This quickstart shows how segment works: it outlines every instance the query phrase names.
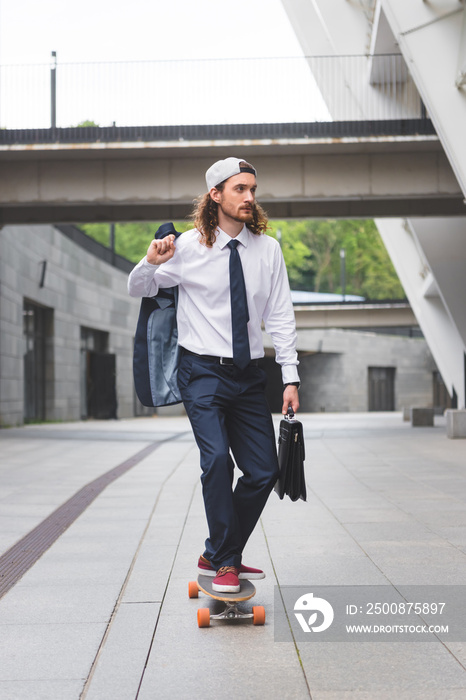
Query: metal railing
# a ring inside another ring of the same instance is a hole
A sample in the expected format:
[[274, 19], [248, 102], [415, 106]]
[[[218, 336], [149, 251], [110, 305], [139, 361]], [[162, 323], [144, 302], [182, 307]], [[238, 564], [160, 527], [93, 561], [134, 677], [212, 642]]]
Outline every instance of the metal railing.
[[85, 124], [108, 129], [149, 126], [271, 124], [322, 123], [340, 121], [422, 120], [426, 118], [418, 92], [400, 54], [379, 56], [332, 56], [250, 59], [196, 60], [61, 64], [42, 65], [0, 66], [0, 130], [67, 129]]

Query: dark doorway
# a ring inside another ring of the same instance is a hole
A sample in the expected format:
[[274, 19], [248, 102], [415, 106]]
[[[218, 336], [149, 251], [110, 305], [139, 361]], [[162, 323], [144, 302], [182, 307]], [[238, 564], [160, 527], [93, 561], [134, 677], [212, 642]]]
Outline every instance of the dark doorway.
[[117, 412], [116, 389], [115, 385], [116, 373], [116, 356], [112, 354], [89, 352], [89, 359], [88, 409], [88, 416], [98, 419], [105, 419], [116, 418]]
[[108, 352], [108, 333], [94, 329], [81, 327], [81, 418], [109, 419], [117, 417], [116, 376], [116, 356]]
[[46, 420], [48, 399], [53, 395], [53, 310], [25, 300], [23, 307], [23, 334], [25, 342], [25, 347], [23, 359], [24, 365], [24, 422], [42, 421]]
[[368, 378], [369, 388], [369, 411], [395, 411], [395, 367], [368, 367], [369, 374]]

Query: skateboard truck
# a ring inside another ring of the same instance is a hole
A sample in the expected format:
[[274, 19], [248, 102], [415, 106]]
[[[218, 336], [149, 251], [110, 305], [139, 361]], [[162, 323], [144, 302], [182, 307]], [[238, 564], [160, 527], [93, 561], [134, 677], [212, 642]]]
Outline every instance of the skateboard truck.
[[215, 620], [226, 619], [230, 619], [249, 618], [253, 617], [253, 613], [247, 613], [241, 612], [238, 608], [236, 604], [227, 603], [224, 610], [220, 613], [216, 614], [211, 614], [209, 618]]

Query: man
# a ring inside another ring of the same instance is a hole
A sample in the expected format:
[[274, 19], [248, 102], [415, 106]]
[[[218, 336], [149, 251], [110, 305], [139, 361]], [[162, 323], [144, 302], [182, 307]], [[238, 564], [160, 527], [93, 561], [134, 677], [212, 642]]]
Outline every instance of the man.
[[[267, 217], [256, 201], [256, 170], [244, 160], [231, 157], [214, 163], [206, 173], [207, 193], [199, 200], [193, 215], [195, 228], [174, 241], [174, 236], [152, 241], [146, 256], [130, 274], [128, 286], [131, 296], [153, 296], [161, 288], [179, 285], [177, 316], [179, 343], [183, 351], [178, 373], [178, 386], [200, 450], [203, 494], [209, 534], [197, 571], [214, 577], [213, 589], [219, 592], [239, 592], [241, 578], [264, 578], [263, 571], [242, 565], [243, 549], [258, 520], [277, 478], [278, 470], [275, 436], [270, 412], [265, 397], [266, 374], [257, 362], [264, 355], [261, 321], [272, 338], [283, 380], [283, 414], [290, 404], [295, 412], [299, 409], [295, 320], [284, 261], [278, 242], [266, 235]], [[234, 465], [230, 452], [242, 474], [232, 490]]]

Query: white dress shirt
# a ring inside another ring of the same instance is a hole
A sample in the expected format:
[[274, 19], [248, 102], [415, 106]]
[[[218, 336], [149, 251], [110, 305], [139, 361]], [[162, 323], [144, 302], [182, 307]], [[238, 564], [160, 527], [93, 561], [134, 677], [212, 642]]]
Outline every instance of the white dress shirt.
[[[176, 251], [172, 258], [160, 265], [152, 265], [144, 257], [130, 274], [128, 282], [129, 294], [134, 297], [155, 296], [160, 289], [179, 285], [179, 293], [177, 313], [178, 341], [181, 346], [195, 353], [223, 357], [233, 357], [229, 279], [229, 264], [230, 250], [226, 245], [232, 238], [221, 229], [217, 229], [217, 240], [210, 249], [201, 243], [199, 232], [195, 229], [184, 233], [176, 239]], [[254, 235], [245, 226], [236, 238], [241, 243], [238, 247], [244, 274], [249, 314], [248, 331], [251, 359], [256, 359], [264, 356], [261, 325], [264, 320], [265, 330], [272, 336], [277, 362], [281, 365], [283, 383], [298, 381], [295, 319], [284, 260], [278, 241], [264, 234]]]

